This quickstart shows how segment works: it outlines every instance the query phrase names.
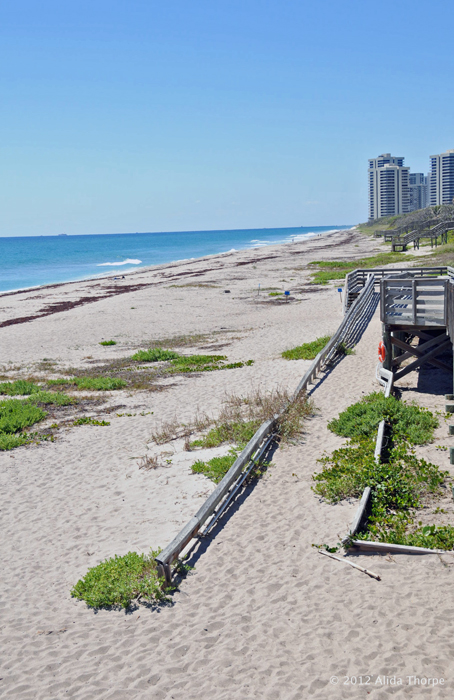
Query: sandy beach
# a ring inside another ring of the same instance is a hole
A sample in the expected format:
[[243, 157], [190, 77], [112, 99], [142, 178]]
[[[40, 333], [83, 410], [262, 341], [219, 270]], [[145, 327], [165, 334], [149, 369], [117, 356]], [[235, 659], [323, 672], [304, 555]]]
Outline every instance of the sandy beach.
[[[354, 352], [317, 380], [310, 393], [316, 408], [297, 444], [276, 449], [266, 475], [246, 488], [236, 504], [199, 549], [194, 568], [171, 598], [174, 604], [156, 607], [139, 604], [127, 611], [92, 610], [70, 596], [70, 589], [87, 569], [116, 554], [165, 547], [203, 503], [215, 484], [190, 470], [195, 453], [183, 450], [183, 438], [157, 445], [152, 436], [170, 420], [187, 425], [203, 414], [217, 416], [227, 396], [276, 389], [294, 390], [310, 361], [284, 361], [282, 351], [334, 332], [342, 319], [342, 307], [336, 285], [311, 286], [309, 261], [360, 258], [383, 249], [382, 242], [351, 229], [291, 244], [227, 253], [140, 270], [120, 278], [103, 278], [0, 295], [1, 381], [23, 378], [49, 379], [89, 370], [96, 374], [107, 367], [122, 368], [125, 358], [157, 341], [182, 353], [224, 354], [230, 363], [255, 361], [235, 369], [169, 377], [152, 376], [145, 370], [126, 389], [98, 395], [99, 401], [68, 407], [44, 419], [43, 428], [59, 423], [50, 440], [0, 453], [2, 524], [1, 621], [2, 645], [0, 696], [28, 700], [127, 700], [214, 700], [334, 698], [452, 698], [454, 694], [453, 609], [449, 594], [454, 558], [449, 555], [424, 557], [359, 555], [350, 558], [382, 576], [380, 582], [318, 554], [311, 544], [336, 543], [347, 531], [357, 507], [355, 499], [335, 506], [324, 503], [311, 491], [311, 478], [323, 453], [341, 445], [343, 440], [327, 430], [328, 421], [363, 395], [378, 389], [375, 372], [381, 328], [377, 311]], [[436, 411], [444, 410], [443, 394], [452, 389], [413, 372], [401, 382], [403, 394]], [[420, 452], [447, 470], [449, 456], [431, 444]], [[73, 425], [73, 418], [82, 413], [110, 422], [110, 426]], [[434, 443], [449, 446], [446, 425], [442, 420]], [[145, 457], [156, 457], [161, 466], [146, 471], [138, 466]], [[420, 684], [420, 678], [438, 679], [437, 685]], [[269, 293], [289, 290], [290, 300]], [[445, 517], [452, 522], [453, 509], [449, 502]], [[99, 342], [112, 339], [117, 345], [104, 347]]]

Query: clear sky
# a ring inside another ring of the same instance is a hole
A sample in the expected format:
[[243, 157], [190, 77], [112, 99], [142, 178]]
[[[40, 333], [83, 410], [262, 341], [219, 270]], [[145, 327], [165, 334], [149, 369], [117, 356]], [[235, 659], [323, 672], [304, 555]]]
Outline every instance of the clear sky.
[[452, 29], [454, 16], [453, 0], [381, 0], [375, 3], [362, 0], [132, 0], [10, 0], [0, 5], [0, 236], [242, 228], [347, 224], [367, 219], [367, 159], [384, 152], [403, 156], [413, 171], [428, 172], [429, 155], [454, 148], [454, 114]]

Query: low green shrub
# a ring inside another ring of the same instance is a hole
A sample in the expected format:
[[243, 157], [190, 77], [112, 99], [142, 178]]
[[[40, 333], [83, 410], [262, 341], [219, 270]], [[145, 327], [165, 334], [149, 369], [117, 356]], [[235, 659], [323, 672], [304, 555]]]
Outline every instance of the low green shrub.
[[161, 601], [167, 599], [162, 589], [163, 580], [158, 577], [157, 567], [154, 558], [159, 552], [155, 551], [148, 555], [129, 552], [123, 556], [115, 556], [88, 570], [87, 574], [75, 584], [71, 591], [72, 596], [86, 602], [88, 606], [95, 608], [118, 606], [128, 608], [132, 601], [140, 596], [150, 601]]
[[40, 391], [40, 387], [34, 383], [23, 380], [15, 380], [17, 381], [0, 383], [0, 394], [13, 396], [24, 395], [29, 395]]
[[15, 434], [13, 435], [4, 433], [0, 433], [0, 450], [3, 451], [11, 450], [17, 447], [21, 446], [30, 442], [31, 438], [28, 434], [24, 433]]
[[30, 426], [43, 419], [47, 414], [42, 409], [32, 405], [26, 401], [22, 401], [18, 399], [11, 399], [0, 402], [0, 433], [13, 434], [18, 432]]
[[[313, 475], [315, 493], [333, 504], [348, 497], [360, 497], [365, 487], [369, 486], [372, 490], [371, 511], [366, 531], [355, 535], [356, 539], [371, 539], [391, 543], [451, 550], [454, 546], [454, 526], [437, 526], [414, 527], [414, 521], [417, 509], [421, 508], [425, 499], [439, 495], [449, 473], [441, 470], [436, 465], [416, 457], [411, 444], [423, 444], [432, 439], [434, 429], [438, 424], [437, 418], [427, 410], [411, 404], [400, 403], [393, 397], [386, 398], [378, 392], [367, 396], [340, 414], [339, 418], [332, 421], [327, 426], [336, 434], [351, 438], [347, 444], [319, 460], [323, 467], [320, 473]], [[392, 427], [393, 440], [386, 461], [377, 463], [374, 458], [375, 440], [378, 424], [384, 417]]]
[[116, 341], [112, 340], [105, 340], [98, 343], [102, 346], [112, 346], [117, 344]]
[[313, 341], [282, 352], [282, 358], [289, 360], [298, 360], [302, 359], [307, 360], [314, 359], [317, 355], [329, 341], [331, 336], [322, 336]]
[[366, 396], [360, 401], [350, 406], [327, 425], [329, 429], [340, 436], [358, 439], [370, 437], [376, 432], [379, 424], [383, 419], [392, 426], [393, 436], [397, 438], [405, 438], [412, 444], [424, 444], [433, 439], [433, 433], [438, 424], [436, 417], [429, 411], [414, 404], [410, 404], [399, 401], [394, 397], [385, 398], [381, 392], [375, 392]]

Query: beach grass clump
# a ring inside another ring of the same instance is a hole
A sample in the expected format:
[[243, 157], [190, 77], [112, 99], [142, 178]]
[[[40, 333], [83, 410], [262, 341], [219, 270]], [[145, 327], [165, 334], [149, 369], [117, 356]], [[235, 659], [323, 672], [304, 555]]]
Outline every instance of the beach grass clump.
[[107, 340], [99, 342], [99, 345], [104, 346], [113, 346], [117, 344], [116, 341], [112, 340]]
[[276, 433], [276, 439], [284, 443], [290, 443], [301, 433], [305, 419], [313, 412], [313, 406], [304, 393], [292, 400], [286, 390], [275, 389], [269, 392], [258, 390], [246, 397], [230, 396], [225, 400], [224, 405], [214, 426], [203, 438], [189, 442], [189, 449], [216, 447], [225, 443], [234, 445], [226, 456], [216, 457], [206, 461], [197, 460], [191, 468], [194, 473], [201, 473], [217, 483], [221, 480], [233, 464], [240, 451], [246, 446], [262, 423], [273, 418], [279, 414], [275, 427]]
[[162, 589], [164, 581], [159, 578], [155, 558], [159, 551], [153, 551], [148, 555], [130, 552], [122, 556], [116, 555], [89, 569], [86, 575], [75, 584], [71, 591], [71, 596], [85, 601], [88, 606], [93, 608], [116, 607], [128, 608], [132, 601], [140, 597], [152, 602], [163, 601], [166, 597]]
[[330, 340], [331, 336], [322, 336], [311, 342], [305, 343], [292, 349], [282, 352], [282, 358], [289, 360], [301, 360], [299, 359], [307, 360], [314, 359], [317, 355]]
[[380, 422], [384, 419], [392, 428], [394, 438], [402, 438], [415, 445], [422, 445], [432, 440], [434, 430], [438, 425], [438, 420], [428, 409], [420, 407], [415, 404], [401, 402], [392, 396], [385, 398], [381, 392], [374, 392], [364, 397], [360, 401], [350, 406], [328, 424], [328, 428], [338, 435], [355, 439], [371, 438], [377, 430]]
[[4, 382], [0, 383], [0, 394], [12, 396], [29, 395], [40, 391], [41, 389], [37, 384], [24, 380], [18, 380], [10, 382]]
[[256, 419], [255, 420], [225, 421], [220, 423], [210, 430], [203, 438], [195, 440], [190, 443], [190, 450], [196, 447], [207, 448], [213, 448], [225, 443], [234, 443], [240, 446], [245, 446], [253, 436], [260, 425], [260, 421]]
[[122, 389], [127, 386], [127, 382], [123, 379], [112, 377], [95, 377], [83, 376], [81, 377], [74, 377], [70, 379], [63, 379], [50, 380], [47, 382], [48, 386], [75, 386], [78, 390], [101, 391], [109, 391]]
[[132, 355], [131, 359], [135, 361], [144, 362], [156, 362], [167, 361], [179, 358], [181, 356], [172, 350], [160, 348], [161, 347], [155, 347], [147, 350], [141, 350]]

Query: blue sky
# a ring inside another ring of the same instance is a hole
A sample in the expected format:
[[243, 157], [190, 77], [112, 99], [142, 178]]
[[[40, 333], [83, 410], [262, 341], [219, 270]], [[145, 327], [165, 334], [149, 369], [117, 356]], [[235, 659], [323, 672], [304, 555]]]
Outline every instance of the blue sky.
[[358, 0], [285, 0], [167, 0], [132, 0], [10, 1], [0, 6], [0, 236], [217, 229], [344, 224], [367, 220], [367, 158], [386, 152], [404, 156], [412, 171], [428, 171], [429, 155], [454, 148], [453, 101], [452, 3], [444, 0], [382, 0], [377, 4]]

